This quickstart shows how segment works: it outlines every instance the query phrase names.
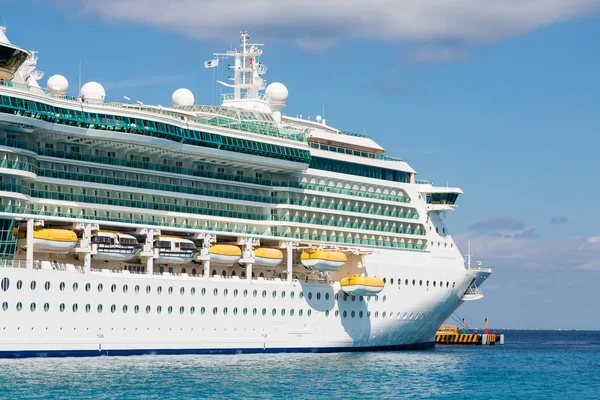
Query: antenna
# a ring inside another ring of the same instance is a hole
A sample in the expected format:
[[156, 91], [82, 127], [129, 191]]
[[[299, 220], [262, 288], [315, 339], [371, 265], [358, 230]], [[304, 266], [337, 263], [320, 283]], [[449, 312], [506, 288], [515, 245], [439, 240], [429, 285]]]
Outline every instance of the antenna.
[[128, 96], [123, 96], [124, 99], [128, 101], [131, 101], [131, 98], [127, 97]]
[[143, 106], [145, 104], [143, 102], [139, 101], [136, 100], [136, 101], [138, 104]]

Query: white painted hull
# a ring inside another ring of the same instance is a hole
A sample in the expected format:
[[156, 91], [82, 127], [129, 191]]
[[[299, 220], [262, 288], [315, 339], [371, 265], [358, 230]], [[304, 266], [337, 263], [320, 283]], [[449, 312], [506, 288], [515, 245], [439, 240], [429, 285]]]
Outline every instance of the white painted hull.
[[[153, 352], [183, 353], [190, 352], [281, 351], [338, 351], [358, 349], [418, 348], [431, 345], [437, 328], [462, 302], [460, 297], [475, 276], [488, 273], [467, 271], [462, 268], [404, 267], [393, 263], [386, 266], [380, 262], [369, 272], [390, 279], [395, 275], [418, 280], [437, 279], [450, 282], [449, 287], [426, 288], [422, 286], [387, 284], [382, 292], [369, 298], [345, 296], [338, 283], [331, 285], [299, 281], [263, 280], [227, 279], [169, 275], [154, 275], [102, 272], [87, 274], [44, 269], [0, 268], [0, 280], [6, 278], [11, 282], [7, 291], [0, 290], [0, 356], [126, 354]], [[29, 290], [30, 281], [37, 281], [37, 290]], [[17, 280], [23, 281], [23, 290], [16, 289]], [[50, 290], [45, 291], [44, 282], [50, 282]], [[35, 312], [30, 310], [32, 302], [36, 304]], [[48, 312], [44, 311], [44, 303], [49, 303]], [[90, 292], [85, 290], [86, 283], [90, 283]], [[63, 281], [66, 290], [58, 289]], [[7, 303], [6, 311], [2, 311], [3, 302]], [[98, 313], [98, 304], [103, 306], [102, 312]], [[76, 282], [79, 290], [71, 289]], [[97, 291], [100, 283], [103, 291]], [[59, 311], [62, 303], [65, 311]], [[75, 303], [78, 311], [72, 311]], [[86, 312], [87, 303], [91, 311]], [[159, 285], [162, 293], [157, 293]]]

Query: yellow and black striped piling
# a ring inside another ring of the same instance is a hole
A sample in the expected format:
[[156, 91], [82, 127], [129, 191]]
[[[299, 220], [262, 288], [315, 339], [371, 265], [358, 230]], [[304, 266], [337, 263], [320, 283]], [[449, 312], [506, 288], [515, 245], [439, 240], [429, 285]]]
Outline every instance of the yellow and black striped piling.
[[[466, 333], [466, 327], [463, 328], [461, 333], [456, 325], [442, 325], [437, 331], [435, 340], [436, 344], [445, 345], [487, 345], [504, 344], [504, 335], [495, 333], [487, 334], [487, 317], [486, 320], [486, 327], [485, 334], [470, 333]], [[463, 326], [465, 326], [465, 322], [463, 319]]]

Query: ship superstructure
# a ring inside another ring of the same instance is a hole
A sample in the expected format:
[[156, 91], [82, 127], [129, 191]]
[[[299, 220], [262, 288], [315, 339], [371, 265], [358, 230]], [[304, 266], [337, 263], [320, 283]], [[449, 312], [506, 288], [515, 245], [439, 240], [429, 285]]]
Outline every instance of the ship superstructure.
[[436, 186], [416, 179], [416, 172], [402, 159], [391, 157], [370, 137], [334, 129], [320, 116], [314, 121], [282, 115], [289, 93], [282, 83], [265, 84], [266, 67], [260, 60], [263, 45], [251, 44], [248, 32], [241, 32], [241, 49], [214, 56], [234, 58], [232, 83], [220, 82], [234, 90], [219, 106], [196, 105], [193, 94], [184, 87], [173, 92], [171, 107], [111, 102], [99, 82], [86, 82], [78, 96], [68, 96], [68, 81], [60, 75], [51, 76], [44, 90], [37, 85], [36, 55], [0, 39], [0, 267], [0, 356], [75, 355], [206, 352], [319, 351], [432, 347], [437, 328], [465, 300], [481, 297], [479, 287], [491, 270], [464, 267], [464, 261], [440, 215], [453, 209], [461, 189]]

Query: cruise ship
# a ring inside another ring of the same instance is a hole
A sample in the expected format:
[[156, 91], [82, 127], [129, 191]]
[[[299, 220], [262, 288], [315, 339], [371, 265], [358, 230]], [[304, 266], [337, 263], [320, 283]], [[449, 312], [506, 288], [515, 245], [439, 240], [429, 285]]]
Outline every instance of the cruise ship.
[[204, 66], [212, 67], [229, 59], [230, 80], [219, 83], [232, 90], [219, 105], [197, 105], [190, 89], [174, 89], [171, 107], [109, 101], [101, 83], [87, 81], [75, 96], [68, 94], [70, 84], [63, 75], [52, 75], [43, 88], [36, 53], [10, 43], [2, 26], [0, 42], [0, 357], [35, 357], [207, 353], [325, 352], [423, 349], [433, 347], [436, 330], [464, 301], [482, 298], [480, 287], [492, 270], [467, 265], [443, 220], [446, 213], [454, 210], [461, 188], [439, 187], [418, 178], [406, 160], [390, 156], [370, 137], [333, 128], [321, 115], [312, 120], [284, 115], [289, 90], [281, 83], [265, 84], [266, 65], [262, 63], [263, 45], [251, 42], [247, 31], [240, 34], [240, 49], [217, 54]]

